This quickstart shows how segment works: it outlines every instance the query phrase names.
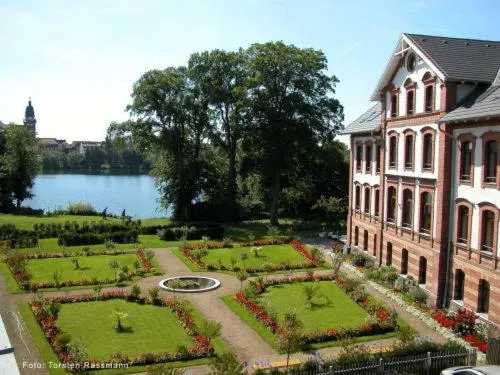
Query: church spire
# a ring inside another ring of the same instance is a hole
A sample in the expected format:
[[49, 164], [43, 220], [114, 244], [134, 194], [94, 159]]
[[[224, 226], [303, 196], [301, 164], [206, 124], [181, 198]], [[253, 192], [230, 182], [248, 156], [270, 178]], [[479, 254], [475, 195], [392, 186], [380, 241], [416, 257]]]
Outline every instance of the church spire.
[[28, 104], [25, 110], [24, 125], [31, 130], [35, 131], [36, 133], [36, 122], [34, 110], [33, 106], [32, 105], [31, 98], [30, 96], [28, 103]]

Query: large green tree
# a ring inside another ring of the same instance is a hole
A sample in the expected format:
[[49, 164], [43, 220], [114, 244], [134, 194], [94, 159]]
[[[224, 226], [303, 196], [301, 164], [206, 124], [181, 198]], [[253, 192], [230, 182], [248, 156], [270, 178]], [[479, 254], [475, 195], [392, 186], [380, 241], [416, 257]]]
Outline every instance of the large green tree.
[[12, 124], [4, 127], [0, 150], [0, 179], [2, 183], [2, 194], [6, 199], [6, 203], [13, 200], [18, 208], [24, 200], [33, 197], [31, 190], [36, 176], [40, 169], [41, 165], [40, 159], [38, 153], [38, 143], [34, 133], [23, 126]]
[[164, 207], [173, 205], [175, 217], [180, 220], [189, 220], [189, 210], [191, 203], [203, 192], [203, 143], [207, 136], [208, 120], [207, 104], [196, 90], [185, 67], [170, 67], [163, 70], [152, 70], [145, 73], [133, 86], [132, 102], [127, 108], [131, 116], [131, 121], [115, 125], [110, 128], [110, 133], [119, 136], [130, 135], [134, 143], [143, 151], [155, 153], [158, 158], [153, 169], [153, 174], [156, 178], [157, 184], [162, 194]]
[[243, 51], [229, 52], [221, 50], [212, 50], [212, 51], [193, 54], [189, 61], [189, 73], [210, 105], [210, 119], [212, 123], [210, 130], [210, 138], [214, 145], [221, 148], [227, 156], [228, 163], [226, 196], [231, 212], [235, 213], [237, 194], [237, 185], [236, 160], [238, 143], [245, 134], [245, 128], [248, 121], [248, 110], [246, 106], [246, 87], [248, 71], [246, 67], [245, 55]]
[[261, 174], [265, 177], [271, 193], [270, 220], [273, 225], [278, 224], [278, 206], [281, 190], [281, 179], [288, 169], [308, 157], [308, 150], [321, 143], [331, 140], [342, 128], [343, 108], [334, 96], [337, 77], [326, 74], [327, 60], [322, 52], [312, 49], [303, 49], [280, 42], [256, 44], [249, 47], [247, 51], [250, 78], [248, 88], [253, 121], [251, 129], [252, 147], [255, 151], [255, 157], [260, 159]]

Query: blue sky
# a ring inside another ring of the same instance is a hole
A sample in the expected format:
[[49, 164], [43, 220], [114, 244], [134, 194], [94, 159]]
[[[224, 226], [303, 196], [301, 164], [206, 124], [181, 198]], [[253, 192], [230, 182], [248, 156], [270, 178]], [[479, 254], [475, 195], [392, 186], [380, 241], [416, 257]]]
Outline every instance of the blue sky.
[[302, 47], [311, 47], [323, 50], [329, 60], [329, 71], [340, 79], [337, 96], [345, 107], [346, 125], [370, 106], [369, 97], [401, 33], [405, 32], [500, 40], [498, 21], [500, 2], [496, 0], [432, 0], [362, 0], [312, 0], [308, 1], [278, 0], [177, 0], [122, 0], [50, 1], [0, 0], [0, 121], [21, 123], [28, 96], [32, 97], [38, 121], [38, 136], [64, 138], [70, 140], [103, 140], [109, 122], [127, 119], [124, 107], [129, 103], [132, 84], [147, 70], [185, 64], [192, 52], [217, 48], [229, 50], [247, 46], [252, 43], [279, 40]]

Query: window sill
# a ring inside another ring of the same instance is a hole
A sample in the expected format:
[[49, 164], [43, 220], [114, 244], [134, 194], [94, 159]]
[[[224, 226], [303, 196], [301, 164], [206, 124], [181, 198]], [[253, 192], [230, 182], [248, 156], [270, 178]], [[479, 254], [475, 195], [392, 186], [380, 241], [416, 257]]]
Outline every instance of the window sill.
[[430, 239], [431, 237], [430, 233], [423, 232], [419, 232], [420, 237], [427, 238], [425, 239]]
[[462, 242], [457, 242], [456, 244], [459, 248], [466, 249], [468, 248], [468, 243]]
[[424, 167], [423, 169], [422, 167], [422, 172], [428, 173], [432, 173], [433, 171], [432, 167]]
[[483, 313], [477, 312], [477, 314], [476, 312], [477, 316], [483, 320], [489, 321], [489, 318], [488, 313]]
[[496, 182], [483, 182], [483, 188], [497, 188], [497, 186]]
[[470, 180], [464, 180], [460, 179], [459, 182], [460, 185], [465, 185], [472, 186], [473, 184], [474, 183]]
[[461, 307], [465, 306], [464, 305], [464, 301], [462, 300], [454, 300], [456, 299], [452, 300], [453, 303]]

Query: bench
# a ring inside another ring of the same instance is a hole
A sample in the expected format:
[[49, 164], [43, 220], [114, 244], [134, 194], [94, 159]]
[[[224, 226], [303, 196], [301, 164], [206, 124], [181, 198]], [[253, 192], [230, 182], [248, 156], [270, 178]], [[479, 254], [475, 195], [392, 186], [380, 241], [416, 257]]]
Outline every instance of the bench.
[[[263, 369], [270, 369], [275, 368], [277, 369], [286, 367], [286, 361], [276, 361], [265, 365], [261, 364], [255, 364], [252, 366], [254, 370]], [[289, 362], [289, 367], [292, 366], [297, 366], [301, 364], [300, 360], [298, 359], [290, 359]]]

